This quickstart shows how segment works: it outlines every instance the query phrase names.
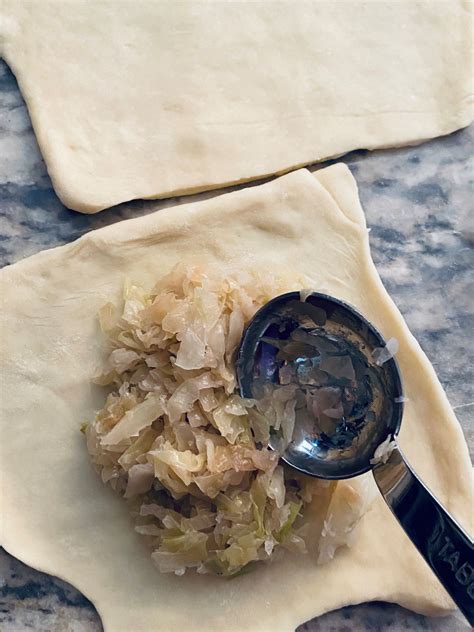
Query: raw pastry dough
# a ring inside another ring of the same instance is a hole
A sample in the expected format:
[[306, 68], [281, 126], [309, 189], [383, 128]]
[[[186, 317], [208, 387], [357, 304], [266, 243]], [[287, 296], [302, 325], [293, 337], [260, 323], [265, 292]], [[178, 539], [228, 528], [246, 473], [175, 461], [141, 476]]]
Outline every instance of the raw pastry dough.
[[356, 184], [346, 166], [337, 164], [314, 174], [302, 169], [263, 185], [223, 195], [210, 200], [169, 209], [97, 230], [66, 246], [40, 253], [0, 272], [2, 304], [2, 346], [0, 365], [3, 382], [1, 427], [2, 546], [26, 563], [70, 581], [95, 603], [107, 632], [178, 630], [210, 632], [239, 630], [289, 632], [305, 620], [340, 606], [375, 599], [389, 600], [425, 614], [446, 613], [453, 605], [380, 498], [363, 518], [354, 547], [338, 553], [328, 565], [317, 566], [309, 556], [288, 555], [286, 559], [232, 580], [192, 575], [180, 577], [159, 574], [150, 561], [149, 551], [133, 531], [124, 502], [103, 485], [91, 467], [79, 426], [103, 403], [102, 391], [88, 383], [102, 356], [96, 313], [105, 302], [118, 300], [125, 276], [149, 286], [179, 261], [197, 260], [211, 267], [241, 269], [244, 264], [260, 270], [291, 269], [315, 278], [321, 287], [357, 306], [388, 337], [395, 336], [400, 342], [399, 360], [408, 398], [400, 443], [417, 472], [468, 530], [472, 497], [470, 462], [463, 435], [434, 372], [381, 283], [371, 259], [364, 216], [358, 200]]
[[3, 0], [3, 54], [17, 78], [57, 194], [68, 207], [90, 214], [128, 199], [165, 197], [246, 181], [345, 153], [356, 148], [376, 148], [414, 143], [464, 127], [472, 120], [471, 3], [460, 0], [429, 2], [424, 0], [280, 2], [187, 2], [128, 0], [119, 2]]

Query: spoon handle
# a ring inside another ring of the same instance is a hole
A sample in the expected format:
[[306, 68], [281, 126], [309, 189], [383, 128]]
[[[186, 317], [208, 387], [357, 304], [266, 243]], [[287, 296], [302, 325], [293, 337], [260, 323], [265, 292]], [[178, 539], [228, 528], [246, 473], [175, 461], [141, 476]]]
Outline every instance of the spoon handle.
[[385, 500], [403, 528], [470, 624], [474, 626], [474, 544], [467, 534], [456, 522], [416, 475], [404, 458], [399, 449], [395, 448], [386, 463], [376, 465], [373, 470], [375, 480]]

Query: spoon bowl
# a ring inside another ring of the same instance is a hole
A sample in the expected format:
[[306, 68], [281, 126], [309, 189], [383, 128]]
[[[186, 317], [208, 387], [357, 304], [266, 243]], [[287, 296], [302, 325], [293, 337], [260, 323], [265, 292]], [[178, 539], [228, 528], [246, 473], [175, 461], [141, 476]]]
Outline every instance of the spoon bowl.
[[[301, 292], [292, 292], [275, 297], [258, 311], [244, 333], [239, 350], [236, 367], [241, 396], [258, 399], [258, 390], [265, 383], [279, 384], [279, 371], [278, 348], [266, 341], [275, 338], [284, 342], [292, 339], [297, 331], [314, 337], [319, 360], [324, 351], [332, 358], [350, 358], [359, 387], [357, 394], [362, 402], [349, 418], [334, 426], [332, 433], [315, 434], [311, 425], [296, 424], [292, 439], [281, 454], [282, 460], [303, 473], [327, 479], [343, 479], [359, 475], [372, 469], [371, 461], [377, 448], [386, 438], [396, 436], [400, 427], [403, 411], [403, 398], [400, 374], [396, 360], [392, 357], [382, 364], [377, 362], [376, 350], [385, 349], [385, 341], [376, 328], [350, 305], [325, 294], [313, 292], [301, 299]], [[354, 396], [354, 388], [350, 388], [351, 379], [333, 377], [332, 387], [344, 388], [350, 398]], [[272, 435], [269, 446], [279, 451], [277, 439]], [[303, 363], [304, 358], [297, 358], [295, 362]], [[319, 361], [318, 366], [325, 366]], [[306, 349], [301, 345], [302, 352]]]

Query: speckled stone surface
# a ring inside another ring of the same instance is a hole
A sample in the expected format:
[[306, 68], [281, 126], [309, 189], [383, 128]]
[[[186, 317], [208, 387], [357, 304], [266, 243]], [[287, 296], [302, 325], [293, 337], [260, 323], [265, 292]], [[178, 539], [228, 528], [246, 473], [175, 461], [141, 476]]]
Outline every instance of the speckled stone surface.
[[[369, 226], [372, 253], [381, 277], [434, 366], [459, 417], [473, 455], [474, 445], [473, 343], [474, 301], [473, 259], [474, 217], [472, 205], [474, 182], [472, 154], [474, 131], [472, 127], [446, 137], [416, 147], [370, 153], [362, 151], [343, 157], [357, 179]], [[71, 241], [88, 231], [126, 218], [138, 216], [173, 204], [187, 202], [190, 197], [158, 202], [135, 202], [119, 206], [94, 216], [80, 215], [64, 208], [54, 193], [32, 131], [28, 115], [14, 78], [6, 66], [0, 61], [0, 265], [7, 265], [41, 250]], [[0, 629], [5, 632], [99, 632], [103, 627], [93, 606], [71, 586], [29, 568], [0, 549]], [[462, 632], [469, 628], [459, 615], [436, 619], [422, 617], [394, 605], [375, 603], [346, 608], [300, 626], [297, 632], [412, 632], [423, 630], [434, 632]], [[208, 193], [193, 198], [200, 199], [218, 194]]]

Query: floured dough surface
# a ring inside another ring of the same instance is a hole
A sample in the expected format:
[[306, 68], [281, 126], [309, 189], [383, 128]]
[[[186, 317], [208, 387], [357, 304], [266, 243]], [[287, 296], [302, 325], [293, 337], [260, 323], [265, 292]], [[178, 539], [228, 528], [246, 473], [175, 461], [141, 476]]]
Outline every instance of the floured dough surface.
[[461, 128], [472, 120], [472, 4], [461, 0], [427, 2], [423, 0], [279, 2], [187, 2], [128, 0], [117, 2], [3, 0], [0, 25], [3, 56], [14, 71], [31, 116], [36, 135], [57, 194], [68, 207], [90, 214], [128, 199], [163, 197], [218, 187], [281, 172], [359, 148], [376, 148], [414, 143]]
[[103, 484], [92, 469], [79, 425], [103, 404], [103, 390], [90, 385], [90, 377], [101, 362], [102, 351], [96, 311], [107, 301], [117, 302], [126, 276], [148, 287], [180, 261], [200, 261], [202, 265], [231, 271], [245, 266], [274, 273], [280, 267], [313, 277], [317, 286], [358, 307], [387, 338], [396, 337], [401, 345], [398, 356], [408, 398], [400, 440], [401, 446], [417, 472], [468, 531], [472, 498], [470, 459], [462, 433], [433, 370], [382, 285], [370, 257], [367, 231], [354, 180], [346, 167], [338, 163], [313, 175], [303, 169], [265, 184], [193, 204], [168, 209], [92, 232], [72, 244], [37, 254], [0, 272], [2, 299], [0, 369], [2, 375], [0, 469], [3, 527], [0, 545], [26, 563], [69, 581], [95, 604], [107, 632], [185, 630], [190, 632], [273, 631], [291, 632], [299, 624], [326, 611], [345, 605], [376, 599], [392, 601], [427, 615], [447, 612], [453, 605], [379, 497], [362, 520], [354, 546], [340, 551], [332, 562], [318, 567], [310, 556], [288, 555], [285, 559], [229, 581], [209, 576], [186, 575], [181, 577], [160, 574], [151, 563], [149, 550], [134, 533], [125, 503]]

